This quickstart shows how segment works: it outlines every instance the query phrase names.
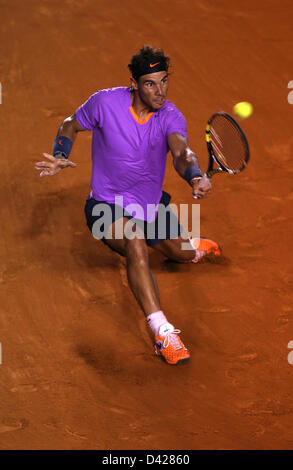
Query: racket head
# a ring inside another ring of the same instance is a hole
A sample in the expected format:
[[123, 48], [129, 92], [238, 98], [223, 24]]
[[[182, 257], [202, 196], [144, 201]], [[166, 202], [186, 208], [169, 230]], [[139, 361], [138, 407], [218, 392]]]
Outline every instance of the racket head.
[[[220, 111], [211, 116], [206, 126], [206, 139], [209, 156], [209, 165], [206, 174], [210, 177], [215, 173], [221, 171], [227, 172], [230, 174], [238, 174], [246, 168], [250, 155], [249, 146], [245, 134], [237, 122], [228, 114], [222, 111]], [[220, 168], [214, 169], [213, 170], [214, 160]]]

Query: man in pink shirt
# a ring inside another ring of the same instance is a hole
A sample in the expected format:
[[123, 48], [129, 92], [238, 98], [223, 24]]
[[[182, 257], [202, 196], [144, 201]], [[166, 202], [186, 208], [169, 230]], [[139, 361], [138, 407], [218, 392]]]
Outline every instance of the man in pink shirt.
[[[144, 46], [132, 59], [129, 65], [131, 73], [131, 87], [121, 87], [102, 90], [95, 93], [70, 117], [64, 120], [58, 131], [53, 148], [53, 155], [43, 154], [49, 162], [38, 162], [35, 167], [41, 171], [40, 176], [54, 175], [67, 166], [76, 167], [74, 163], [68, 159], [72, 146], [78, 132], [86, 130], [92, 131], [92, 163], [91, 192], [86, 201], [85, 210], [87, 224], [94, 237], [100, 239], [112, 249], [126, 257], [127, 274], [130, 287], [142, 310], [155, 337], [156, 350], [170, 365], [188, 361], [190, 354], [179, 336], [180, 332], [169, 322], [161, 309], [157, 285], [149, 266], [147, 245], [155, 248], [172, 260], [179, 262], [198, 262], [202, 257], [210, 254], [219, 255], [220, 249], [216, 243], [208, 239], [196, 239], [196, 246], [191, 239], [189, 249], [182, 249], [182, 228], [175, 215], [168, 207], [171, 197], [162, 188], [168, 150], [172, 153], [174, 166], [179, 175], [192, 187], [193, 195], [200, 199], [208, 195], [211, 188], [210, 181], [201, 173], [196, 155], [188, 146], [185, 118], [175, 105], [167, 101], [169, 59], [162, 50]], [[160, 220], [164, 220], [164, 236], [160, 230]]]

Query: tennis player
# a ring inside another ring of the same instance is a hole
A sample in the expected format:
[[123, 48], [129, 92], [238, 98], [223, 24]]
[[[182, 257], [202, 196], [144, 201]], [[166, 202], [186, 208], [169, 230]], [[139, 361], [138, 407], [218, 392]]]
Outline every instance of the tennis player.
[[[126, 258], [127, 276], [130, 287], [153, 333], [156, 351], [169, 364], [177, 364], [188, 361], [191, 355], [179, 336], [180, 332], [167, 319], [161, 307], [157, 285], [149, 265], [148, 245], [175, 262], [197, 262], [205, 256], [221, 254], [218, 244], [208, 239], [191, 239], [189, 249], [182, 249], [182, 243], [187, 242], [182, 236], [182, 228], [175, 214], [169, 207], [170, 195], [162, 190], [167, 154], [171, 150], [175, 171], [192, 187], [192, 192], [198, 199], [205, 198], [210, 193], [211, 183], [201, 172], [196, 155], [188, 146], [185, 116], [167, 98], [169, 82], [169, 59], [163, 50], [144, 45], [132, 58], [128, 66], [131, 72], [130, 87], [120, 87], [101, 90], [95, 93], [61, 124], [54, 142], [52, 154], [42, 154], [49, 160], [36, 163], [36, 169], [40, 171], [40, 176], [53, 176], [66, 167], [77, 167], [69, 158], [77, 133], [87, 130], [92, 132], [92, 163], [91, 192], [85, 202], [85, 213], [88, 226], [94, 236]], [[164, 219], [165, 235], [161, 238], [158, 220]], [[149, 207], [156, 208], [149, 212]]]

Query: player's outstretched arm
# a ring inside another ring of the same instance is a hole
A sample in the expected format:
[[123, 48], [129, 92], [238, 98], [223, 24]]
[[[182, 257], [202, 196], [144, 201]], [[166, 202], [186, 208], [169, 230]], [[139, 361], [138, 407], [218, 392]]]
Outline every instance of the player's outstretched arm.
[[[47, 176], [52, 176], [57, 174], [63, 169], [67, 167], [71, 167], [73, 168], [77, 166], [75, 163], [68, 159], [69, 154], [66, 154], [66, 149], [60, 147], [60, 151], [54, 152], [54, 156], [47, 153], [43, 153], [43, 156], [48, 160], [39, 162], [35, 163], [35, 169], [40, 170], [40, 177]], [[59, 128], [57, 134], [56, 139], [58, 145], [58, 137], [60, 137], [60, 146], [65, 144], [70, 145], [70, 151], [75, 140], [77, 133], [81, 131], [85, 131], [87, 129], [82, 128], [77, 121], [74, 113], [73, 115], [65, 119]]]
[[64, 136], [69, 138], [72, 142], [73, 143], [75, 139], [78, 132], [84, 131], [87, 130], [80, 126], [80, 125], [76, 119], [76, 117], [74, 113], [73, 115], [65, 119], [59, 128], [57, 133], [57, 137], [60, 136]]
[[199, 166], [197, 156], [188, 146], [187, 139], [182, 135], [178, 133], [168, 135], [168, 144], [172, 154], [173, 160], [173, 164], [178, 174], [188, 182], [193, 187], [193, 195], [200, 199], [206, 197], [210, 193], [211, 185], [207, 177], [203, 176]]

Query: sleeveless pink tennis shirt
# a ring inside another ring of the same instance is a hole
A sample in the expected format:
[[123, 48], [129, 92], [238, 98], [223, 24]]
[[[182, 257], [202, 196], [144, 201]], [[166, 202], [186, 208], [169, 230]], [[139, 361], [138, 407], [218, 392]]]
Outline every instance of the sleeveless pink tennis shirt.
[[88, 100], [77, 109], [76, 118], [79, 124], [85, 129], [93, 131], [92, 142], [92, 159], [91, 196], [98, 201], [115, 202], [115, 196], [123, 196], [123, 208], [130, 204], [139, 205], [143, 208], [143, 216], [136, 216], [151, 223], [155, 217], [155, 213], [148, 214], [147, 205], [152, 204], [157, 205], [161, 199], [166, 163], [166, 157], [169, 150], [167, 139], [168, 135], [176, 132], [181, 134], [187, 138], [186, 121], [183, 115], [168, 99], [162, 108], [150, 115], [146, 121], [141, 122], [132, 109], [130, 87], [119, 87], [99, 91], [90, 96]]

